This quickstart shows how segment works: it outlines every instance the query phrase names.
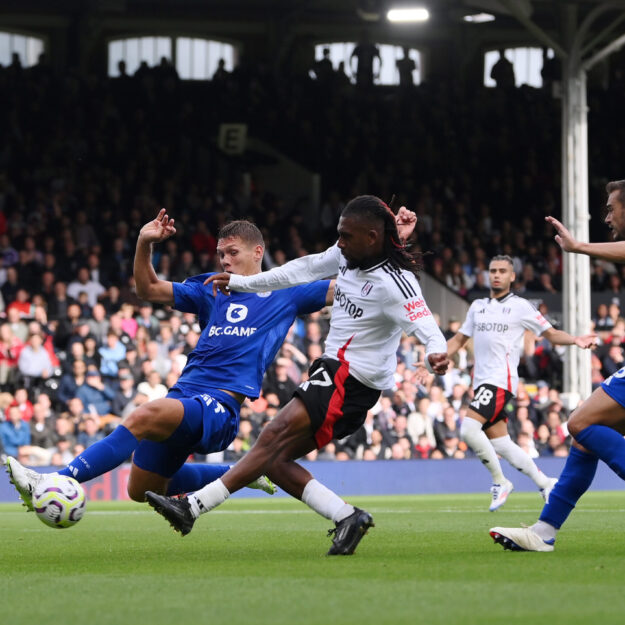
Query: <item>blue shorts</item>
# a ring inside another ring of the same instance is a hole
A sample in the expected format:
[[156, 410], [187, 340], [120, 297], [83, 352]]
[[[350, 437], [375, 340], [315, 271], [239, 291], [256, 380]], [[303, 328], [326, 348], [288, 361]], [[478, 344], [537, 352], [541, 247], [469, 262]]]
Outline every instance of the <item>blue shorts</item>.
[[184, 406], [184, 416], [180, 425], [170, 438], [161, 442], [142, 440], [134, 453], [133, 463], [140, 468], [165, 477], [170, 477], [179, 470], [191, 453], [205, 454], [225, 450], [234, 439], [238, 431], [240, 406], [237, 400], [229, 394], [212, 388], [200, 395], [192, 395], [175, 386], [168, 393], [167, 398], [178, 399]]
[[625, 367], [623, 367], [601, 383], [601, 388], [615, 401], [622, 406], [625, 407]]

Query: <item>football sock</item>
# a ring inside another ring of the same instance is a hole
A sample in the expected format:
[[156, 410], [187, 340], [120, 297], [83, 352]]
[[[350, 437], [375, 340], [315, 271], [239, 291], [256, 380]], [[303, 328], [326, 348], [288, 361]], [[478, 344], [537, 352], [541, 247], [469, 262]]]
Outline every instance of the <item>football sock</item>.
[[60, 475], [72, 477], [81, 483], [101, 475], [117, 467], [129, 458], [140, 442], [124, 425], [119, 425], [114, 431], [105, 438], [95, 443], [86, 449], [69, 463], [67, 467], [59, 471]]
[[607, 426], [595, 424], [584, 428], [575, 438], [578, 442], [606, 463], [621, 479], [625, 479], [625, 439], [622, 434]]
[[581, 451], [575, 447], [571, 447], [565, 466], [549, 496], [549, 502], [544, 506], [539, 519], [557, 529], [561, 527], [575, 506], [580, 497], [588, 490], [594, 477], [598, 463], [598, 459], [595, 455]]
[[490, 439], [490, 441], [497, 454], [503, 457], [514, 467], [526, 475], [541, 489], [546, 488], [549, 483], [549, 478], [542, 473], [527, 453], [511, 440], [511, 436], [507, 435], [506, 436]]
[[190, 505], [192, 514], [196, 518], [223, 503], [230, 495], [230, 493], [221, 480], [222, 479], [218, 479], [213, 482], [205, 486], [188, 497], [188, 501]]
[[558, 529], [547, 523], [539, 520], [533, 525], [529, 527], [544, 541], [551, 544], [555, 541]]
[[231, 468], [229, 465], [198, 464], [186, 463], [173, 475], [168, 487], [167, 494], [169, 496], [193, 492], [218, 479]]
[[494, 448], [487, 436], [482, 429], [482, 424], [477, 420], [467, 416], [462, 420], [461, 433], [463, 439], [489, 471], [491, 473], [493, 484], [500, 484], [504, 482], [506, 478], [504, 476]]
[[350, 515], [354, 512], [354, 507], [346, 503], [336, 494], [315, 479], [311, 479], [306, 485], [302, 494], [302, 502], [309, 506], [313, 510], [322, 516], [337, 523]]

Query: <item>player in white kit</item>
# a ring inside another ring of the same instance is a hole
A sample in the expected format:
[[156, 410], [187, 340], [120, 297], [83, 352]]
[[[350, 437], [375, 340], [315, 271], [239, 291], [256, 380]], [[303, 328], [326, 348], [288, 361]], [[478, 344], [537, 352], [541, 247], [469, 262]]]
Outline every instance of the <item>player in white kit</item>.
[[515, 279], [512, 259], [508, 256], [496, 256], [490, 261], [489, 270], [491, 290], [490, 297], [476, 300], [471, 304], [466, 319], [460, 329], [448, 342], [448, 355], [452, 356], [473, 336], [475, 361], [473, 377], [474, 396], [467, 415], [461, 424], [461, 434], [464, 440], [491, 473], [492, 478], [490, 511], [495, 511], [503, 505], [513, 488], [513, 483], [504, 476], [497, 453], [535, 482], [546, 502], [557, 479], [545, 476], [529, 456], [508, 436], [507, 421], [503, 408], [516, 393], [518, 384], [518, 366], [525, 331], [529, 330], [544, 337], [555, 345], [576, 345], [581, 348], [589, 348], [595, 344], [596, 338], [594, 334], [576, 337], [554, 328], [530, 302], [510, 292], [510, 288]]
[[314, 449], [322, 447], [334, 438], [342, 438], [356, 431], [364, 422], [367, 412], [379, 398], [380, 392], [393, 386], [397, 350], [403, 332], [417, 336], [426, 347], [426, 363], [435, 373], [444, 374], [448, 363], [445, 340], [423, 298], [416, 276], [419, 265], [400, 243], [394, 216], [384, 202], [373, 196], [358, 196], [346, 205], [338, 225], [338, 242], [323, 253], [300, 258], [267, 272], [242, 279], [235, 275], [219, 274], [208, 280], [224, 291], [267, 291], [305, 283], [324, 277], [337, 275], [330, 328], [323, 356], [311, 365], [308, 380], [297, 389], [293, 398], [264, 429], [250, 452], [219, 480], [184, 499], [179, 500], [147, 493], [148, 502], [180, 532], [188, 533], [197, 517], [222, 503], [234, 492], [251, 482], [246, 476], [260, 474], [288, 476], [293, 480], [288, 491], [323, 516], [335, 521], [334, 541], [327, 555], [350, 555], [373, 522], [371, 515], [348, 504], [314, 479], [312, 475], [293, 461]]

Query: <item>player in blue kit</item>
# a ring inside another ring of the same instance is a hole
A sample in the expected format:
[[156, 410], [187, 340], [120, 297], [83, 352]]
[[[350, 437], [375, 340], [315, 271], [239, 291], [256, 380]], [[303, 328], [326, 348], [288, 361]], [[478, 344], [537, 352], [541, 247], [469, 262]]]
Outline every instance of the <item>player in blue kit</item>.
[[[165, 398], [149, 402], [133, 411], [109, 436], [89, 447], [58, 473], [85, 482], [111, 470], [134, 454], [128, 489], [131, 499], [143, 502], [145, 490], [174, 494], [194, 491], [221, 476], [230, 466], [184, 463], [192, 452], [205, 454], [226, 449], [238, 432], [240, 405], [246, 397], [258, 398], [265, 369], [271, 364], [296, 316], [316, 311], [332, 301], [332, 286], [329, 280], [269, 293], [224, 295], [220, 293], [216, 296], [203, 283], [212, 273], [191, 277], [181, 284], [158, 279], [151, 262], [152, 244], [163, 241], [175, 233], [174, 221], [162, 209], [156, 219], [143, 226], [138, 238], [134, 267], [138, 296], [150, 301], [170, 305], [179, 311], [197, 313], [202, 332], [197, 345], [190, 355], [179, 379]], [[234, 221], [220, 231], [217, 249], [224, 271], [249, 275], [260, 272], [264, 248], [262, 235], [256, 226], [246, 221]], [[12, 457], [6, 462], [9, 475], [27, 508], [32, 509], [31, 495], [42, 474], [23, 467]], [[275, 489], [265, 477], [249, 485], [269, 492]]]
[[[600, 458], [620, 477], [625, 480], [625, 370], [625, 366], [605, 380], [582, 405], [573, 412], [568, 423], [568, 430], [575, 439], [564, 468], [537, 522], [530, 527], [514, 528], [495, 527], [490, 530], [491, 537], [506, 549], [521, 551], [553, 552], [557, 533], [581, 497], [590, 488]], [[557, 229], [556, 241], [565, 252], [584, 254], [612, 262], [625, 262], [625, 180], [609, 182], [605, 188], [608, 195], [605, 222], [612, 232], [614, 242], [588, 243], [577, 241], [563, 224], [551, 216], [545, 219]]]

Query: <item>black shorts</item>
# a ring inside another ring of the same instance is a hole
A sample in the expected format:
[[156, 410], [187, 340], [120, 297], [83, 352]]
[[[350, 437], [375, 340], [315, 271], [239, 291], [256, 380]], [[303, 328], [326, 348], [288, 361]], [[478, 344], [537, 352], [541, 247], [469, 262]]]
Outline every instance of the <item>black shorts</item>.
[[491, 384], [482, 384], [474, 391], [474, 397], [470, 404], [469, 408], [487, 420], [482, 429], [485, 430], [502, 419], [507, 421], [507, 416], [504, 411], [504, 407], [514, 395], [509, 391]]
[[305, 405], [311, 421], [311, 426], [318, 448], [322, 448], [333, 439], [340, 439], [353, 433], [361, 427], [365, 420], [368, 410], [374, 406], [380, 395], [380, 391], [366, 386], [349, 374], [349, 363], [326, 358], [320, 358], [313, 362], [309, 370], [309, 379], [301, 384], [294, 392], [294, 396], [302, 400]]

